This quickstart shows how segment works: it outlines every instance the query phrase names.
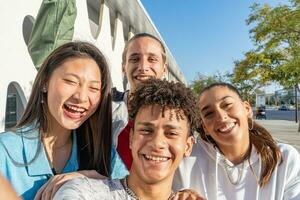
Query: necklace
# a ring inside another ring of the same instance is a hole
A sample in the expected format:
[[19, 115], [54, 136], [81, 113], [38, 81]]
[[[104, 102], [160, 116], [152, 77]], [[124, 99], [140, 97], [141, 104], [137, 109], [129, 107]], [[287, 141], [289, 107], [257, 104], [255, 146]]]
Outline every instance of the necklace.
[[[121, 182], [123, 185], [126, 192], [132, 199], [136, 200], [140, 200], [142, 199], [138, 197], [128, 186], [127, 180], [128, 176], [125, 177], [125, 178], [121, 180]], [[171, 200], [174, 196], [175, 194], [172, 190], [171, 193], [167, 200]]]
[[140, 200], [140, 198], [136, 196], [136, 195], [128, 186], [127, 181], [127, 177], [129, 176], [126, 176], [123, 180], [123, 185], [126, 192], [131, 198], [136, 200]]
[[245, 164], [244, 166], [244, 162], [243, 160], [242, 166], [241, 168], [237, 168], [238, 172], [238, 175], [236, 180], [234, 180], [234, 178], [231, 172], [235, 167], [233, 167], [228, 164], [226, 159], [224, 158], [223, 157], [223, 162], [225, 167], [224, 168], [226, 172], [226, 174], [228, 178], [228, 179], [232, 185], [236, 185], [239, 184], [243, 175]]
[[[250, 143], [249, 147], [246, 153], [243, 157], [243, 158], [242, 166], [237, 168], [238, 171], [237, 179], [235, 181], [234, 179], [232, 171], [232, 169], [235, 169], [236, 167], [234, 166], [229, 165], [227, 160], [226, 159], [224, 155], [222, 156], [222, 160], [224, 164], [225, 167], [224, 168], [226, 172], [228, 179], [232, 185], [238, 185], [241, 181], [243, 174], [245, 170], [245, 160], [249, 160], [248, 161], [250, 165], [250, 157], [252, 149], [252, 144]], [[250, 166], [251, 168], [251, 165]]]

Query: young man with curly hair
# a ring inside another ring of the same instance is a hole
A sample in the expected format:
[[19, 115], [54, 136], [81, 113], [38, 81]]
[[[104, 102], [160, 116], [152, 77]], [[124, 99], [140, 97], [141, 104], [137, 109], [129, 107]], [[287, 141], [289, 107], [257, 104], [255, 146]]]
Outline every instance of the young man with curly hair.
[[189, 156], [193, 145], [193, 139], [192, 134], [199, 122], [199, 113], [197, 105], [197, 99], [191, 91], [182, 84], [156, 79], [149, 79], [140, 84], [133, 94], [129, 103], [131, 108], [130, 116], [133, 121], [133, 126], [130, 131], [130, 146], [133, 158], [133, 163], [128, 176], [123, 179], [112, 180], [108, 179], [99, 180], [86, 178], [86, 177], [74, 179], [63, 185], [56, 194], [54, 199], [122, 199], [162, 199], [170, 199], [174, 197], [172, 189], [172, 184], [174, 173], [183, 157]]
[[[141, 83], [150, 78], [155, 78], [162, 79], [167, 71], [166, 56], [166, 51], [162, 41], [153, 35], [146, 33], [138, 33], [128, 40], [124, 48], [122, 56], [122, 70], [124, 75], [124, 79], [128, 80], [130, 89], [124, 92], [121, 92], [114, 90], [113, 95], [113, 145], [115, 146], [127, 169], [130, 170], [132, 160], [131, 151], [129, 147], [129, 132], [133, 124], [131, 120], [128, 117], [131, 109], [128, 103], [129, 98], [131, 95]], [[125, 173], [121, 173], [117, 177], [122, 177]]]

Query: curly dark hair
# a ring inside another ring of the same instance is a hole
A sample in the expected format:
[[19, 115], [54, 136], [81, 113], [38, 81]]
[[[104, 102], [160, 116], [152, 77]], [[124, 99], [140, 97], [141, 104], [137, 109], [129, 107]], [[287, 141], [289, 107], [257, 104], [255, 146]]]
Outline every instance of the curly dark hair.
[[162, 116], [164, 116], [164, 112], [166, 108], [175, 109], [175, 112], [177, 120], [183, 119], [180, 111], [182, 110], [189, 123], [190, 131], [190, 136], [196, 129], [200, 123], [200, 115], [199, 109], [197, 105], [197, 98], [195, 94], [191, 90], [181, 83], [177, 82], [170, 82], [166, 80], [155, 79], [151, 79], [147, 80], [142, 84], [138, 86], [137, 90], [134, 92], [130, 98], [130, 116], [133, 120], [135, 118], [139, 110], [142, 106], [149, 105], [160, 105], [162, 110]]

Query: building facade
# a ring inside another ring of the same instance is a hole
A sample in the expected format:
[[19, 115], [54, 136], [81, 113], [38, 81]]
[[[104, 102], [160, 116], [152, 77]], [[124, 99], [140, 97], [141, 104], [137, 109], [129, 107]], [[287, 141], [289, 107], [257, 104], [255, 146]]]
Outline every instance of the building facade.
[[[1, 62], [0, 67], [1, 71], [0, 76], [0, 132], [8, 129], [12, 127], [20, 117], [25, 107], [30, 94], [32, 85], [38, 69], [32, 62], [27, 46], [34, 22], [42, 2], [41, 0], [29, 0], [17, 1], [13, 0], [1, 2], [0, 13], [0, 24], [1, 28], [0, 35], [0, 50]], [[126, 87], [126, 83], [124, 84], [121, 66], [121, 57], [123, 49], [127, 40], [131, 38], [135, 33], [146, 32], [154, 35], [164, 41], [155, 26], [147, 12], [139, 0], [73, 0], [76, 1], [77, 13], [74, 26], [74, 34], [72, 40], [82, 40], [90, 42], [96, 45], [105, 55], [109, 63], [113, 85], [122, 92]], [[186, 84], [186, 80], [166, 44], [167, 57], [169, 70], [166, 79], [171, 80], [179, 81]]]

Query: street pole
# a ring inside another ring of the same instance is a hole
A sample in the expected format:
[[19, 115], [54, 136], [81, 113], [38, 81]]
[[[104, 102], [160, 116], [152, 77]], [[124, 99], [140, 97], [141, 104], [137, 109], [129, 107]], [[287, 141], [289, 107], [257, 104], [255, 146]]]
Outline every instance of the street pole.
[[295, 84], [295, 121], [297, 124], [298, 120], [298, 105], [297, 90], [297, 84]]
[[[298, 89], [298, 84], [295, 84], [295, 116], [296, 124], [298, 120], [298, 115], [297, 117], [298, 113], [298, 97], [297, 93]], [[300, 121], [299, 119], [298, 126], [298, 132], [300, 132]]]

